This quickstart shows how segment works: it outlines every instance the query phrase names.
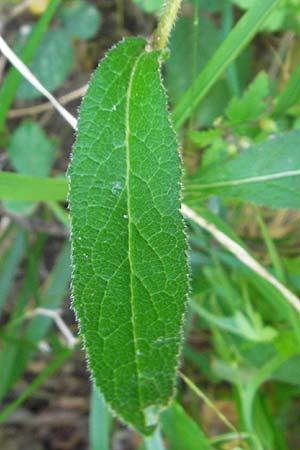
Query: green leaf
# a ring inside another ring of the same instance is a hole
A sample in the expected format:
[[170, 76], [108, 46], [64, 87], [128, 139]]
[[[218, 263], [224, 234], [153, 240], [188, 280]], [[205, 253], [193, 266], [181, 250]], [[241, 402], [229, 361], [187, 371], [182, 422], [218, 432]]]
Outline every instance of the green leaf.
[[29, 201], [15, 200], [3, 200], [3, 205], [5, 209], [6, 210], [19, 215], [29, 215], [33, 213], [35, 208], [35, 203]]
[[246, 91], [241, 98], [233, 98], [230, 102], [225, 112], [231, 124], [238, 124], [246, 122], [251, 122], [257, 120], [266, 109], [268, 105], [263, 101], [269, 93], [269, 78], [265, 72], [261, 72], [254, 80]]
[[163, 432], [165, 433], [171, 445], [172, 450], [211, 450], [211, 447], [207, 438], [197, 423], [190, 417], [187, 414], [181, 406], [181, 405], [174, 401], [166, 411], [162, 414], [161, 419]]
[[296, 103], [300, 100], [300, 64], [297, 64], [283, 90], [278, 97], [273, 113], [274, 117], [284, 113]]
[[28, 175], [41, 176], [46, 177], [49, 173], [54, 159], [56, 147], [53, 141], [49, 140], [42, 129], [32, 121], [25, 121], [18, 127], [17, 127], [12, 135], [7, 151], [9, 156], [10, 161], [15, 170], [21, 173]]
[[299, 354], [296, 354], [283, 363], [284, 364], [280, 367], [273, 373], [272, 378], [278, 381], [291, 384], [296, 386], [300, 386], [300, 358]]
[[196, 144], [200, 147], [205, 147], [212, 144], [217, 139], [222, 136], [222, 130], [220, 129], [208, 129], [210, 130], [196, 131], [189, 131], [188, 135], [192, 142]]
[[61, 8], [59, 16], [61, 17], [64, 23], [66, 30], [70, 36], [75, 37], [81, 39], [89, 39], [96, 35], [100, 27], [101, 23], [101, 14], [97, 8], [93, 5], [87, 2], [79, 0], [66, 5]]
[[163, 0], [134, 0], [134, 2], [138, 5], [145, 11], [149, 13], [153, 12], [158, 11], [160, 10], [163, 4]]
[[187, 199], [196, 196], [203, 199], [212, 195], [219, 195], [225, 197], [237, 198], [272, 207], [300, 208], [300, 154], [299, 150], [300, 144], [300, 131], [293, 131], [248, 149], [234, 160], [222, 165], [217, 165], [207, 171], [201, 170], [191, 179], [186, 180], [185, 192]]
[[[64, 81], [68, 75], [72, 67], [74, 59], [74, 53], [73, 48], [70, 43], [68, 35], [66, 31], [62, 29], [48, 30], [43, 37], [32, 61], [29, 65], [30, 68], [33, 73], [47, 90], [51, 92], [55, 91]], [[41, 97], [43, 95], [33, 87], [27, 80], [23, 79], [17, 91], [17, 97], [25, 99], [32, 99]]]
[[[199, 7], [200, 11], [218, 12], [222, 10], [224, 4], [224, 0], [210, 0], [208, 3], [207, 0], [199, 0]], [[195, 0], [190, 0], [190, 2], [195, 3]]]
[[26, 200], [37, 201], [47, 201], [49, 200], [66, 201], [68, 189], [68, 184], [66, 179], [38, 177], [8, 172], [0, 172], [0, 199]]
[[159, 74], [159, 52], [145, 52], [146, 41], [138, 37], [123, 41], [110, 51], [95, 73], [80, 110], [79, 129], [70, 169], [70, 198], [74, 271], [73, 278], [74, 305], [84, 339], [94, 380], [113, 410], [126, 422], [132, 425], [141, 433], [147, 435], [153, 432], [160, 410], [167, 406], [174, 394], [175, 374], [181, 337], [181, 330], [188, 284], [186, 257], [186, 243], [180, 211], [180, 164], [176, 139], [166, 111], [166, 98]]
[[5, 260], [2, 268], [1, 266], [0, 285], [0, 315], [10, 290], [12, 287], [13, 281], [18, 269], [20, 263], [24, 255], [26, 245], [25, 234], [23, 230], [18, 230], [14, 240], [13, 244], [3, 259]]
[[173, 117], [176, 128], [179, 128], [191, 114], [195, 108], [202, 100], [222, 74], [230, 65], [242, 51], [253, 37], [270, 13], [280, 0], [256, 0], [252, 7], [240, 20], [224, 41], [181, 99], [174, 111]]
[[[18, 172], [29, 175], [44, 176], [48, 175], [53, 163], [56, 147], [53, 141], [49, 140], [42, 129], [33, 122], [31, 121], [25, 121], [15, 130], [12, 136], [7, 150], [11, 164]], [[31, 202], [26, 202], [18, 200], [6, 200], [4, 203], [4, 207], [9, 210], [19, 214], [29, 214], [34, 208], [35, 204]]]

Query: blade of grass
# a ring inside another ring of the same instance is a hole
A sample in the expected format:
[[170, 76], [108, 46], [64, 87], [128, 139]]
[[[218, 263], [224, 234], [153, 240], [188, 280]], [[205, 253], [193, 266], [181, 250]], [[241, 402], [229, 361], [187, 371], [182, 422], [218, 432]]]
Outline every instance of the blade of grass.
[[53, 374], [72, 353], [72, 351], [68, 348], [62, 350], [59, 354], [44, 370], [30, 385], [18, 398], [7, 406], [0, 414], [0, 423], [3, 423], [10, 414], [11, 414], [38, 389], [43, 382]]
[[297, 102], [299, 101], [300, 97], [300, 64], [297, 64], [284, 88], [277, 99], [275, 107], [273, 111], [273, 115], [276, 116], [280, 115], [284, 113]]
[[[222, 10], [222, 33], [225, 40], [232, 28], [234, 23], [234, 7], [230, 0], [224, 0]], [[231, 90], [233, 96], [240, 96], [240, 88], [238, 75], [235, 61], [234, 60], [228, 68], [226, 75], [227, 75], [228, 83]]]
[[181, 126], [190, 115], [194, 109], [206, 95], [221, 75], [241, 52], [255, 35], [270, 13], [280, 0], [257, 0], [247, 12], [239, 21], [219, 48], [206, 66], [201, 72], [197, 78], [184, 95], [173, 112], [173, 118], [174, 124], [177, 129]]
[[[38, 306], [54, 310], [59, 308], [67, 292], [69, 286], [71, 273], [70, 254], [70, 247], [68, 242], [64, 244], [64, 245], [56, 261], [55, 266], [49, 279], [46, 287], [41, 295], [42, 303]], [[25, 331], [23, 338], [28, 342], [35, 344], [41, 341], [48, 333], [54, 321], [50, 317], [46, 317], [42, 315], [37, 316], [33, 317]], [[16, 377], [20, 377], [26, 367], [28, 362], [34, 352], [28, 349], [20, 348], [16, 360], [15, 373]]]
[[[287, 281], [286, 275], [279, 255], [273, 241], [272, 240], [267, 227], [257, 207], [255, 207], [256, 216], [269, 254], [277, 277], [281, 282], [286, 283]], [[296, 339], [300, 348], [300, 322], [299, 317], [296, 317], [291, 309], [289, 309], [288, 312], [294, 333]]]
[[66, 201], [68, 189], [68, 181], [64, 178], [47, 178], [30, 176], [9, 172], [0, 172], [0, 199], [7, 199], [41, 201]]
[[276, 290], [280, 292], [283, 297], [296, 310], [299, 315], [300, 312], [300, 301], [295, 294], [290, 291], [286, 286], [281, 283], [262, 266], [240, 245], [226, 234], [215, 226], [214, 223], [211, 223], [197, 213], [186, 205], [182, 205], [182, 211], [184, 216], [192, 220], [211, 234], [218, 241], [256, 274], [273, 286]]
[[70, 228], [70, 219], [69, 215], [64, 208], [60, 206], [57, 202], [52, 201], [48, 201], [47, 204], [49, 208], [50, 208], [57, 219], [68, 229]]
[[[8, 342], [1, 353], [1, 357], [0, 362], [1, 366], [5, 364], [5, 371], [0, 381], [0, 400], [14, 384], [24, 371], [38, 344], [47, 334], [53, 323], [53, 319], [41, 315], [33, 317], [28, 325], [21, 339], [20, 338], [15, 342]], [[39, 293], [39, 297], [41, 297], [42, 301], [39, 306], [54, 310], [59, 307], [66, 293], [69, 284], [71, 271], [70, 266], [70, 252], [69, 243], [65, 243], [57, 259], [51, 275], [47, 282], [43, 293]], [[24, 295], [20, 299], [25, 306], [30, 294], [32, 295], [32, 275], [24, 287]], [[13, 324], [13, 330], [7, 327], [9, 332], [15, 335], [22, 325], [22, 322], [27, 318], [27, 314], [21, 314]], [[33, 261], [33, 266], [31, 271], [37, 272], [36, 266], [40, 258], [36, 258], [37, 262]], [[5, 362], [5, 357], [9, 354], [11, 362], [8, 366]], [[19, 306], [20, 314], [23, 313]]]
[[[35, 294], [38, 288], [38, 268], [45, 242], [45, 236], [39, 236], [37, 240], [32, 247], [28, 247], [28, 262], [22, 286], [16, 300], [15, 306], [11, 313], [9, 321], [4, 328], [8, 342], [3, 342], [0, 357], [0, 367], [3, 367], [0, 380], [0, 401], [14, 382], [15, 374], [16, 358], [17, 353], [24, 344], [24, 340], [20, 339], [20, 335], [22, 323], [25, 318], [24, 310], [31, 297], [36, 297]], [[8, 338], [12, 338], [15, 337], [17, 341], [12, 341]]]
[[241, 438], [245, 441], [247, 440], [251, 440], [256, 446], [256, 450], [264, 450], [264, 449], [255, 435], [250, 433], [242, 432], [240, 434], [232, 433], [228, 433], [214, 437], [210, 441], [212, 445], [216, 445], [221, 444], [232, 441], [236, 441]]
[[257, 221], [261, 230], [264, 241], [271, 259], [277, 278], [282, 282], [286, 282], [286, 278], [281, 260], [273, 241], [270, 235], [267, 227], [258, 208], [254, 206]]
[[[11, 222], [6, 225], [5, 225], [0, 228], [0, 246], [2, 246], [2, 245], [7, 238], [14, 233], [15, 228], [15, 224]], [[0, 259], [0, 269], [2, 268], [3, 264], [3, 259]], [[4, 247], [5, 249], [5, 245], [4, 243]], [[1, 256], [3, 257], [3, 253]]]
[[109, 450], [110, 446], [110, 434], [112, 422], [112, 417], [107, 408], [105, 401], [103, 397], [96, 387], [93, 385], [92, 389], [91, 398], [91, 403], [89, 421], [89, 438], [90, 442], [91, 450]]
[[12, 283], [17, 272], [19, 265], [24, 254], [26, 242], [25, 237], [25, 232], [22, 230], [18, 230], [14, 240], [13, 244], [5, 258], [5, 263], [2, 272], [0, 276], [0, 314], [3, 307], [6, 299], [12, 285]]
[[[21, 54], [21, 59], [26, 65], [30, 62], [49, 24], [54, 15], [61, 0], [52, 0], [49, 4], [48, 8], [35, 26]], [[19, 84], [22, 78], [20, 74], [15, 68], [11, 68], [4, 81], [0, 93], [0, 132], [3, 131], [7, 113], [13, 101]]]
[[205, 395], [203, 391], [198, 388], [193, 382], [192, 380], [185, 376], [182, 372], [178, 371], [179, 374], [182, 379], [187, 385], [197, 396], [203, 400], [208, 407], [212, 409], [222, 422], [233, 432], [237, 434], [239, 434], [237, 430], [233, 424], [226, 418], [222, 412], [218, 410], [211, 400]]

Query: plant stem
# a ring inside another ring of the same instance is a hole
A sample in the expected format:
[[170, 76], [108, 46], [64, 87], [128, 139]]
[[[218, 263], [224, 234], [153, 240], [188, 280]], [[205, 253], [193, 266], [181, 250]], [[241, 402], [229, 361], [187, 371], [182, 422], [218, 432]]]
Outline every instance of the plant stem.
[[161, 17], [157, 28], [151, 39], [151, 43], [154, 50], [161, 50], [165, 48], [167, 44], [171, 31], [176, 19], [182, 0], [167, 0]]
[[151, 437], [146, 437], [144, 438], [144, 442], [146, 449], [147, 450], [166, 450], [162, 436], [159, 428], [158, 428]]
[[68, 348], [64, 348], [52, 362], [43, 371], [25, 390], [22, 394], [18, 397], [3, 410], [0, 415], [0, 423], [3, 423], [9, 415], [19, 407], [26, 400], [31, 396], [33, 392], [35, 392], [44, 381], [55, 372], [55, 370], [59, 368], [62, 363], [72, 354], [72, 350]]

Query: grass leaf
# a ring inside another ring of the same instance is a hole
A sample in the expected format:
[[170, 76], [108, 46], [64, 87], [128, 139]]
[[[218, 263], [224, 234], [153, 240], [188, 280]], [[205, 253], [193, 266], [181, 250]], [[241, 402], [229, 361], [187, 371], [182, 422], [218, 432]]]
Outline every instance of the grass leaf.
[[5, 303], [7, 295], [12, 286], [13, 281], [18, 269], [18, 267], [24, 254], [26, 245], [25, 236], [25, 232], [22, 230], [17, 230], [17, 232], [13, 244], [9, 250], [4, 258], [3, 266], [4, 265], [2, 272], [0, 276], [0, 313]]
[[258, 31], [268, 15], [279, 2], [279, 0], [257, 0], [246, 14], [240, 20], [199, 75], [184, 95], [174, 111], [173, 118], [176, 128], [179, 128], [191, 114], [194, 109], [206, 95], [215, 83], [232, 62], [241, 52]]
[[13, 173], [11, 172], [0, 172], [0, 198], [4, 199], [23, 200], [40, 201], [56, 200], [57, 201], [67, 201], [68, 183], [65, 178], [53, 178], [39, 177]]
[[110, 413], [107, 408], [104, 398], [94, 385], [92, 389], [91, 400], [91, 404], [89, 422], [89, 426], [90, 444], [92, 450], [109, 450], [110, 446], [110, 434], [112, 422], [112, 417]]
[[273, 113], [274, 117], [284, 113], [297, 102], [300, 100], [300, 64], [297, 64], [284, 88], [278, 97], [276, 103]]

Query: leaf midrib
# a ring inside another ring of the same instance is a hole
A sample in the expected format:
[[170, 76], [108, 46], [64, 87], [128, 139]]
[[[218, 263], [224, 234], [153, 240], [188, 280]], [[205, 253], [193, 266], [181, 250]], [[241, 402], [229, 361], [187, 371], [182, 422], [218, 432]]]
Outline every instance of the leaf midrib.
[[125, 187], [127, 191], [127, 211], [128, 219], [127, 217], [128, 229], [128, 258], [130, 274], [130, 296], [131, 318], [134, 349], [134, 359], [136, 368], [137, 384], [137, 393], [139, 402], [141, 409], [143, 408], [142, 397], [139, 381], [139, 367], [137, 355], [139, 351], [138, 348], [136, 333], [134, 300], [133, 277], [133, 263], [131, 251], [131, 227], [132, 223], [131, 210], [130, 183], [130, 165], [131, 161], [130, 156], [130, 105], [131, 100], [132, 87], [138, 64], [144, 54], [144, 49], [135, 62], [130, 75], [127, 93], [126, 94], [125, 130], [125, 140], [126, 162], [126, 172]]
[[212, 183], [205, 183], [201, 184], [201, 183], [188, 182], [186, 189], [188, 190], [193, 188], [202, 189], [210, 189], [222, 187], [226, 187], [237, 186], [241, 185], [261, 182], [284, 178], [292, 177], [296, 176], [300, 176], [300, 169], [294, 170], [263, 175], [259, 176], [243, 178], [243, 179], [223, 181]]

